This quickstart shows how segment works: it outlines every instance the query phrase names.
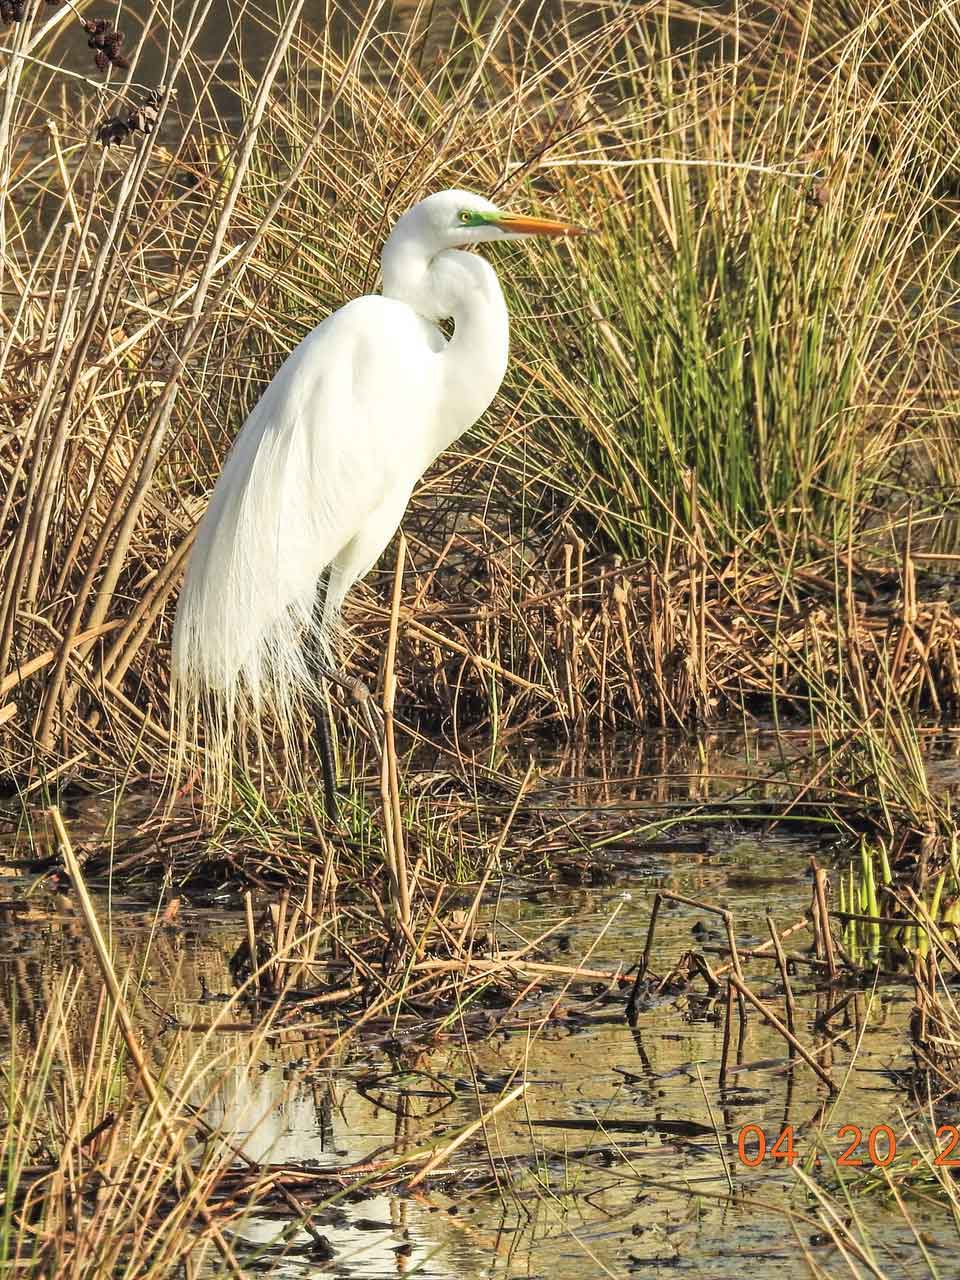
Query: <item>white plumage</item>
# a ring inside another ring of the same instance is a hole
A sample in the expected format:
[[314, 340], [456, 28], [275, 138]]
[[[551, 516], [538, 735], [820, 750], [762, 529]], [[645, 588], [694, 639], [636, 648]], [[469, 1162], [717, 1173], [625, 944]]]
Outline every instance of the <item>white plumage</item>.
[[[332, 662], [340, 608], [351, 585], [372, 567], [395, 533], [416, 482], [437, 455], [483, 414], [503, 379], [508, 352], [508, 316], [497, 278], [487, 261], [453, 246], [529, 234], [570, 234], [578, 228], [500, 213], [492, 203], [463, 191], [446, 191], [422, 201], [400, 219], [383, 249], [384, 296], [359, 297], [322, 321], [288, 357], [243, 426], [224, 465], [192, 549], [173, 628], [172, 670], [179, 770], [186, 737], [205, 719], [208, 800], [223, 800], [235, 739], [272, 716], [283, 738], [285, 754], [294, 754], [297, 705], [319, 696], [306, 652], [311, 642]], [[319, 635], [313, 636], [318, 587], [326, 573], [328, 581]], [[452, 317], [454, 335], [448, 342], [435, 322]]]

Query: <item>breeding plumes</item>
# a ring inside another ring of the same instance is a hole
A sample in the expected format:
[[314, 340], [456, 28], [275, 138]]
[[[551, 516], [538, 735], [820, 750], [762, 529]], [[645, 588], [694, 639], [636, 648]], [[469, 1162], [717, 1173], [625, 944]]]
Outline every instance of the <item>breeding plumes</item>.
[[[397, 221], [382, 253], [383, 295], [358, 297], [325, 319], [291, 353], [245, 422], [224, 465], [191, 552], [176, 615], [171, 661], [178, 764], [201, 718], [206, 722], [206, 802], [215, 806], [224, 799], [234, 746], [270, 718], [279, 733], [284, 756], [295, 759], [299, 708], [318, 705], [321, 673], [335, 665], [339, 614], [350, 586], [369, 571], [394, 536], [416, 483], [435, 458], [478, 419], [495, 396], [507, 367], [509, 320], [496, 273], [484, 258], [461, 249], [487, 241], [581, 234], [581, 229], [566, 223], [505, 213], [480, 196], [449, 189], [419, 202]], [[453, 319], [449, 341], [437, 322]]]

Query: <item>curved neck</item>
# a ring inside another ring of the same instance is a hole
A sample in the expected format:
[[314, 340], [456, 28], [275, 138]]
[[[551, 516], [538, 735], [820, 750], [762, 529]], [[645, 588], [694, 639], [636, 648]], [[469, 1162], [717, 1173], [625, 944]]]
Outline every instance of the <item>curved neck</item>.
[[431, 257], [413, 240], [391, 236], [385, 247], [382, 262], [384, 295], [405, 302], [424, 319], [433, 323], [452, 317], [454, 334], [437, 354], [442, 364], [442, 383], [439, 420], [435, 434], [436, 456], [480, 417], [494, 398], [506, 371], [509, 340], [508, 312], [497, 277], [489, 263], [479, 255], [447, 249]]

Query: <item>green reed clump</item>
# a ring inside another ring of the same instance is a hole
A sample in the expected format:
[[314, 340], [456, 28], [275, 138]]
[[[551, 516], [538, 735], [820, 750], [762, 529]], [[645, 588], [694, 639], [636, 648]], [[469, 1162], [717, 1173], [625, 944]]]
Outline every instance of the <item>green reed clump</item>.
[[536, 291], [558, 301], [544, 319], [517, 324], [524, 352], [539, 374], [522, 392], [525, 413], [542, 422], [534, 441], [516, 439], [516, 466], [566, 486], [615, 547], [627, 554], [644, 553], [680, 526], [706, 521], [712, 555], [749, 543], [786, 551], [863, 529], [892, 473], [891, 458], [917, 395], [920, 359], [933, 337], [944, 301], [936, 295], [946, 267], [929, 260], [941, 250], [943, 231], [926, 234], [938, 170], [917, 185], [906, 142], [877, 164], [869, 147], [878, 106], [849, 94], [840, 68], [812, 90], [794, 62], [776, 79], [733, 66], [704, 72], [694, 56], [669, 57], [651, 40], [648, 58], [630, 66], [622, 123], [598, 129], [591, 154], [608, 158], [588, 205], [602, 235], [578, 251], [576, 267], [561, 253], [530, 265]]

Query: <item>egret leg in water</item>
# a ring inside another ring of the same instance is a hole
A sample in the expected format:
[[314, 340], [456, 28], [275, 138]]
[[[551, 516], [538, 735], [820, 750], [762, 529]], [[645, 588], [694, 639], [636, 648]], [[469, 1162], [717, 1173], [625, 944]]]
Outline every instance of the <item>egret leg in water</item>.
[[[182, 765], [194, 727], [202, 715], [206, 730], [206, 801], [215, 809], [227, 800], [235, 747], [255, 736], [260, 747], [274, 731], [293, 749], [301, 706], [315, 694], [318, 668], [308, 659], [313, 652], [331, 661], [345, 595], [376, 563], [398, 529], [415, 485], [434, 460], [477, 421], [494, 399], [507, 367], [510, 317], [493, 267], [478, 253], [461, 251], [497, 241], [582, 235], [583, 229], [568, 223], [506, 212], [480, 195], [449, 189], [421, 200], [398, 219], [381, 254], [383, 294], [353, 299], [321, 322], [287, 358], [242, 427], [222, 470], [192, 548], [175, 620], [171, 665], [178, 765]], [[329, 723], [325, 708], [317, 722], [329, 802], [333, 798]], [[327, 580], [322, 610], [316, 612], [317, 589]], [[370, 723], [373, 701], [364, 697], [361, 711]], [[285, 757], [287, 773], [297, 774], [297, 760]], [[452, 320], [452, 335], [440, 326]]]

